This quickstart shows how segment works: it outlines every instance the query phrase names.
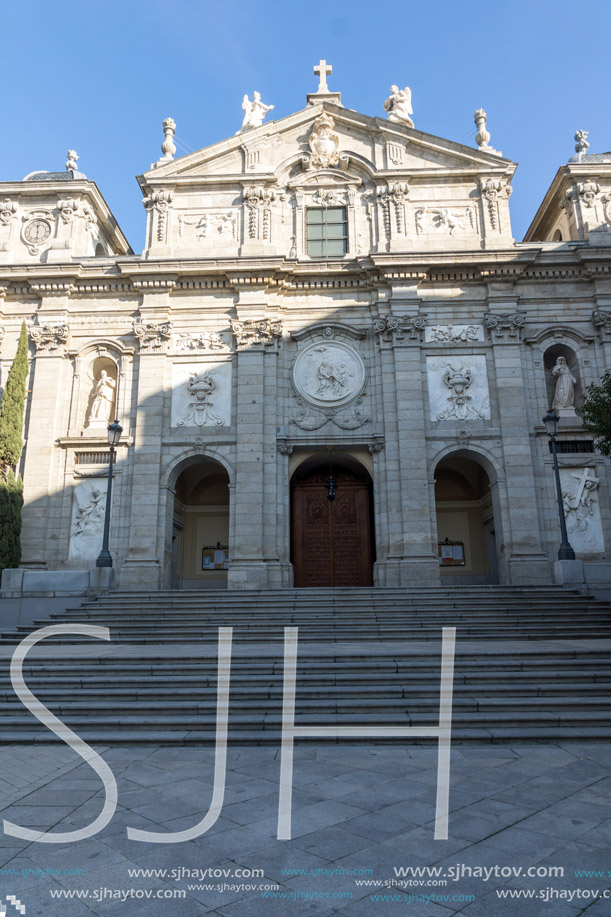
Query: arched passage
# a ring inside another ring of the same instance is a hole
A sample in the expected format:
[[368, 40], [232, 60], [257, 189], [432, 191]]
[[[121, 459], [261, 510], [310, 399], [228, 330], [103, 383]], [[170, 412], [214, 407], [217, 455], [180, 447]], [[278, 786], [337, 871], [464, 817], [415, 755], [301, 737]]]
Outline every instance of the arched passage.
[[[294, 583], [296, 587], [348, 587], [372, 585], [374, 549], [372, 483], [369, 473], [358, 461], [343, 453], [334, 453], [331, 459], [328, 452], [314, 455], [301, 464], [294, 473], [291, 483], [291, 558], [294, 569]], [[337, 487], [334, 500], [329, 499], [328, 483], [331, 474]]]
[[217, 461], [199, 456], [189, 460], [182, 468], [176, 477], [173, 509], [171, 561], [172, 565], [172, 584], [174, 588], [222, 588], [227, 586], [227, 575], [229, 540], [229, 477], [224, 467]]
[[483, 464], [468, 455], [453, 453], [444, 457], [438, 464], [435, 471], [435, 498], [441, 579], [465, 584], [498, 583], [497, 543], [498, 535], [495, 510], [489, 475]]

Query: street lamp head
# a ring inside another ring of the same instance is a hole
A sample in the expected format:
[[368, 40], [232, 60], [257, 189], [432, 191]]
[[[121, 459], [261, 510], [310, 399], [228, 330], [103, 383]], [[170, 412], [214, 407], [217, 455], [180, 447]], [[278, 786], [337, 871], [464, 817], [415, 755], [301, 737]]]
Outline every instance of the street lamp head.
[[550, 437], [554, 437], [556, 435], [559, 421], [559, 417], [554, 411], [550, 409], [546, 415], [542, 419], [542, 420], [546, 427], [547, 432]]
[[114, 446], [119, 444], [121, 435], [123, 431], [123, 429], [116, 419], [113, 423], [109, 424], [107, 432], [108, 440], [109, 445]]

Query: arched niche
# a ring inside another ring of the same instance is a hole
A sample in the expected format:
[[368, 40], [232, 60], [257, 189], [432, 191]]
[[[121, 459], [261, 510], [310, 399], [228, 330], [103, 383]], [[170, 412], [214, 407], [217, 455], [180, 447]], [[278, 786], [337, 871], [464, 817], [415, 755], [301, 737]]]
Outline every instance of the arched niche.
[[170, 476], [169, 486], [173, 493], [170, 555], [171, 559], [171, 584], [173, 588], [191, 589], [226, 588], [229, 557], [230, 481], [226, 468], [218, 461], [210, 457], [199, 455], [184, 460], [175, 467]]
[[441, 582], [460, 584], [490, 584], [499, 582], [498, 557], [498, 547], [501, 543], [499, 524], [500, 513], [496, 491], [496, 475], [489, 461], [475, 453], [462, 450], [446, 454], [435, 467], [435, 502]]
[[574, 408], [581, 404], [583, 393], [579, 363], [576, 352], [566, 344], [555, 341], [544, 349], [543, 360], [547, 398], [547, 405], [550, 409], [554, 402], [557, 384], [557, 377], [552, 373], [559, 357], [563, 357], [575, 381], [573, 385], [574, 389], [574, 400], [569, 413], [574, 414]]

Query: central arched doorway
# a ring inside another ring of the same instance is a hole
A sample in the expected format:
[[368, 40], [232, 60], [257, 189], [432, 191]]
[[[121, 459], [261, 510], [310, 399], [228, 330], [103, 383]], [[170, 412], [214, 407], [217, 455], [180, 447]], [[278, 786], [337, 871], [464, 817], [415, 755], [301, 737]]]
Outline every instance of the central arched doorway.
[[172, 527], [172, 587], [185, 589], [222, 588], [227, 586], [229, 538], [229, 477], [224, 467], [217, 460], [201, 457], [193, 457], [176, 478], [175, 488]]
[[[357, 461], [347, 456], [334, 456], [331, 465], [328, 454], [314, 456], [304, 462], [294, 473], [291, 484], [291, 558], [294, 570], [294, 583], [296, 587], [351, 587], [372, 585], [372, 577], [374, 544], [371, 478], [365, 468]], [[331, 473], [337, 485], [335, 499], [331, 501], [328, 496], [328, 481]]]

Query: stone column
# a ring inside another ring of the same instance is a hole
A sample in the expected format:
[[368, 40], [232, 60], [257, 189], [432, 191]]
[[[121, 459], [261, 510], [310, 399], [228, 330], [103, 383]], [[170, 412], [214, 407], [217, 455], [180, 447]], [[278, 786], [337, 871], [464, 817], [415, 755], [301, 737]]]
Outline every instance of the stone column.
[[422, 387], [421, 336], [425, 323], [424, 316], [404, 317], [388, 315], [376, 320], [375, 325], [379, 343], [379, 353], [382, 364], [382, 397], [385, 413], [385, 443], [384, 457], [386, 472], [388, 549], [385, 559], [379, 558], [376, 564], [379, 585], [439, 584], [439, 567], [436, 553], [433, 549], [433, 528], [430, 509], [425, 432], [425, 394]]
[[153, 296], [146, 296], [141, 308], [141, 318], [134, 322], [134, 332], [140, 343], [138, 367], [137, 396], [138, 407], [134, 423], [133, 465], [131, 495], [131, 511], [124, 506], [122, 512], [131, 512], [128, 554], [120, 572], [120, 588], [132, 590], [153, 590], [159, 588], [164, 547], [162, 541], [166, 528], [159, 516], [160, 506], [160, 483], [162, 442], [168, 423], [165, 414], [165, 385], [166, 351], [171, 332], [170, 322], [162, 319], [159, 307], [155, 311], [155, 320], [150, 319]]
[[[237, 410], [236, 429], [237, 433], [236, 458], [233, 555], [230, 560], [228, 583], [230, 589], [257, 589], [281, 586], [281, 573], [276, 541], [276, 471], [277, 467], [275, 417], [276, 355], [282, 324], [264, 317], [266, 306], [247, 301], [252, 298], [245, 293], [240, 296], [239, 320], [231, 322], [237, 343], [236, 380]], [[249, 317], [258, 313], [260, 318]]]
[[499, 417], [505, 473], [506, 517], [501, 520], [505, 547], [505, 559], [509, 581], [516, 584], [550, 583], [552, 579], [551, 563], [541, 546], [538, 506], [540, 497], [536, 487], [528, 424], [527, 405], [521, 355], [521, 334], [527, 314], [516, 310], [516, 300], [498, 284], [491, 285], [490, 300], [508, 311], [486, 313], [485, 320], [493, 346], [494, 365], [499, 403]]

